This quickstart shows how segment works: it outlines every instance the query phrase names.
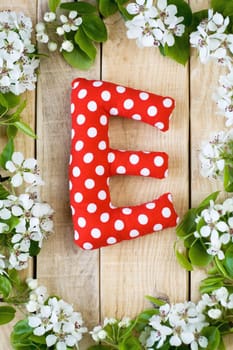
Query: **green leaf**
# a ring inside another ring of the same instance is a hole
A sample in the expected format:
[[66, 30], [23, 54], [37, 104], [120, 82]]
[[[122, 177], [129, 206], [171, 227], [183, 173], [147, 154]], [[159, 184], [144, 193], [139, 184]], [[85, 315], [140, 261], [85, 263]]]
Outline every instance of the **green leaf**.
[[97, 8], [94, 6], [86, 2], [80, 1], [77, 2], [63, 3], [60, 5], [60, 8], [65, 9], [70, 11], [73, 10], [77, 11], [80, 15], [89, 14], [97, 12]]
[[199, 213], [204, 209], [210, 205], [210, 202], [211, 200], [216, 201], [217, 198], [219, 194], [219, 191], [215, 191], [217, 192], [214, 192], [206, 197], [199, 205], [196, 210], [197, 212], [198, 213]]
[[180, 37], [175, 37], [175, 44], [172, 46], [171, 47], [167, 45], [164, 46], [164, 52], [165, 56], [167, 56], [173, 59], [177, 62], [181, 64], [185, 65], [188, 60], [190, 56], [190, 49], [189, 38], [189, 34], [187, 31]]
[[99, 16], [92, 14], [88, 15], [83, 15], [82, 18], [83, 22], [82, 23], [82, 27], [86, 35], [92, 40], [96, 42], [103, 42], [107, 40], [107, 30], [105, 25], [101, 18]]
[[51, 12], [56, 12], [56, 10], [60, 3], [60, 0], [48, 0], [48, 5]]
[[5, 98], [6, 99], [8, 103], [9, 109], [11, 108], [15, 108], [16, 106], [20, 104], [20, 98], [21, 100], [20, 96], [18, 96], [10, 92], [4, 94]]
[[214, 327], [215, 326], [211, 326], [206, 328], [201, 332], [202, 335], [207, 337], [208, 339], [208, 345], [206, 349], [207, 350], [217, 350], [220, 343], [221, 336], [219, 331], [218, 328]]
[[232, 278], [233, 278], [233, 245], [232, 245], [226, 250], [225, 254], [225, 258], [223, 262], [223, 264], [226, 270], [228, 275]]
[[176, 233], [178, 237], [184, 237], [193, 232], [195, 232], [196, 228], [196, 222], [195, 224], [196, 214], [196, 210], [197, 209], [193, 208], [189, 210], [188, 210], [183, 219], [180, 223], [176, 228]]
[[9, 109], [9, 105], [7, 99], [4, 95], [5, 94], [0, 93], [0, 104], [3, 108], [4, 106], [4, 110], [8, 110]]
[[41, 249], [39, 246], [39, 242], [35, 241], [30, 240], [32, 241], [31, 242], [29, 250], [29, 255], [32, 256], [37, 256], [39, 253]]
[[3, 275], [0, 275], [0, 295], [4, 297], [2, 298], [7, 298], [11, 292], [12, 291], [12, 287], [11, 283], [7, 277]]
[[181, 266], [182, 267], [188, 271], [192, 271], [193, 269], [192, 265], [188, 259], [186, 255], [186, 254], [181, 253], [177, 250], [175, 250], [175, 254], [178, 262]]
[[233, 192], [233, 168], [229, 165], [225, 165], [224, 170], [224, 188], [226, 192]]
[[80, 49], [86, 53], [89, 58], [94, 60], [96, 56], [96, 49], [92, 42], [87, 36], [83, 30], [81, 25], [79, 29], [76, 33], [74, 38], [76, 43], [80, 48]]
[[46, 337], [44, 336], [37, 336], [33, 334], [29, 336], [29, 340], [33, 341], [34, 343], [41, 344], [46, 344]]
[[13, 125], [18, 129], [27, 135], [33, 138], [36, 138], [36, 136], [33, 130], [25, 123], [21, 121], [15, 121]]
[[200, 241], [196, 241], [196, 242], [189, 250], [189, 258], [192, 264], [195, 266], [203, 267], [209, 265], [212, 260], [213, 260], [213, 256], [208, 254], [203, 246]]
[[156, 298], [151, 296], [145, 296], [145, 298], [151, 302], [153, 304], [157, 306], [162, 306], [166, 304], [166, 301], [165, 301], [161, 299]]
[[197, 29], [197, 27], [203, 20], [208, 18], [208, 10], [206, 9], [204, 10], [203, 10], [193, 13], [192, 20], [192, 24], [190, 28], [190, 32], [198, 30]]
[[11, 332], [12, 338], [13, 340], [17, 340], [19, 341], [27, 338], [31, 335], [33, 334], [33, 329], [29, 326], [28, 321], [28, 319], [25, 319], [21, 320], [14, 325], [12, 333]]
[[9, 306], [0, 306], [0, 325], [2, 325], [8, 323], [14, 319], [16, 310], [13, 307]]
[[100, 344], [98, 345], [94, 345], [87, 348], [87, 350], [105, 350], [109, 349], [109, 346], [105, 346]]
[[10, 138], [7, 143], [2, 152], [0, 155], [0, 165], [3, 169], [7, 169], [5, 167], [6, 162], [10, 160], [11, 160], [13, 152], [14, 152], [14, 145], [13, 140], [14, 139]]
[[183, 16], [184, 18], [183, 23], [187, 26], [189, 26], [192, 22], [192, 11], [188, 3], [183, 0], [168, 0], [167, 4], [175, 4], [177, 7], [177, 16]]
[[136, 337], [132, 336], [130, 336], [127, 340], [119, 344], [119, 350], [140, 350], [142, 349], [141, 345], [139, 341]]
[[222, 287], [224, 283], [224, 277], [220, 276], [210, 276], [212, 277], [208, 277], [201, 281], [199, 288], [201, 294], [206, 293], [211, 293], [212, 291]]
[[5, 189], [3, 185], [0, 184], [0, 200], [6, 199], [10, 193]]
[[117, 12], [118, 8], [118, 7], [115, 1], [113, 0], [99, 0], [99, 10], [101, 14], [105, 17], [112, 15]]
[[230, 15], [229, 10], [227, 10], [228, 6], [229, 8], [233, 5], [233, 1], [231, 0], [227, 0], [227, 3], [226, 0], [211, 0], [211, 8], [213, 8], [215, 12], [219, 12], [223, 14], [225, 16]]
[[7, 128], [7, 134], [8, 138], [15, 138], [15, 135], [16, 137], [18, 131], [17, 127], [16, 127], [13, 125], [8, 125]]
[[64, 58], [67, 62], [69, 64], [73, 67], [79, 69], [84, 70], [88, 70], [91, 66], [93, 64], [94, 60], [90, 59], [78, 46], [75, 46], [74, 50], [71, 52], [62, 51], [62, 54]]

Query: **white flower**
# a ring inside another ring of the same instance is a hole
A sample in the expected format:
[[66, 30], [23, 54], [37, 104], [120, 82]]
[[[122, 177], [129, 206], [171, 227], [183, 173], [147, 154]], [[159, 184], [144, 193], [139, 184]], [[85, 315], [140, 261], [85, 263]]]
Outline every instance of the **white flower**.
[[217, 231], [212, 231], [210, 239], [210, 243], [205, 243], [210, 246], [209, 247], [206, 252], [210, 255], [217, 256], [219, 260], [223, 260], [225, 256], [223, 250], [221, 250], [222, 245], [228, 243], [230, 239], [229, 234], [224, 234], [219, 237], [219, 235]]
[[64, 31], [63, 27], [57, 27], [56, 29], [56, 33], [60, 36], [64, 35], [65, 31]]
[[35, 27], [35, 29], [37, 33], [44, 32], [45, 30], [45, 24], [42, 22], [38, 22]]
[[11, 92], [18, 95], [22, 93], [26, 90], [34, 89], [36, 80], [36, 70], [39, 64], [39, 60], [34, 58], [32, 54], [35, 52], [35, 47], [31, 42], [32, 24], [31, 19], [25, 16], [21, 13], [16, 14], [15, 12], [7, 11], [0, 11], [0, 22], [1, 20], [0, 29], [0, 92], [4, 93]]
[[208, 310], [208, 316], [213, 319], [217, 319], [221, 317], [222, 313], [220, 309], [212, 309]]
[[43, 15], [45, 16], [43, 17], [45, 22], [51, 22], [55, 21], [56, 17], [56, 14], [53, 12], [47, 12]]
[[101, 327], [103, 326], [96, 326], [90, 333], [94, 341], [97, 342], [101, 341], [105, 339], [106, 339], [107, 335], [107, 332]]
[[18, 187], [22, 185], [23, 181], [27, 183], [32, 184], [36, 186], [43, 184], [43, 183], [38, 173], [37, 161], [33, 158], [24, 159], [24, 155], [20, 152], [14, 152], [12, 156], [12, 160], [6, 162], [5, 166], [6, 168], [9, 172], [14, 174], [11, 179], [11, 182], [14, 187]]
[[74, 48], [74, 46], [72, 42], [68, 40], [66, 40], [62, 42], [61, 49], [59, 50], [63, 50], [68, 52], [72, 52]]
[[105, 318], [103, 323], [103, 327], [107, 326], [108, 325], [113, 325], [117, 323], [117, 320], [114, 318]]
[[119, 323], [118, 322], [118, 327], [121, 328], [126, 328], [130, 326], [131, 324], [131, 319], [128, 317], [123, 317]]
[[51, 41], [49, 42], [48, 43], [48, 47], [49, 51], [53, 52], [57, 50], [57, 43]]
[[64, 31], [65, 32], [69, 33], [71, 31], [77, 31], [79, 27], [82, 23], [82, 18], [80, 17], [78, 17], [78, 15], [77, 11], [70, 11], [68, 17], [64, 15], [62, 15], [61, 14], [60, 19], [63, 24], [62, 27]]

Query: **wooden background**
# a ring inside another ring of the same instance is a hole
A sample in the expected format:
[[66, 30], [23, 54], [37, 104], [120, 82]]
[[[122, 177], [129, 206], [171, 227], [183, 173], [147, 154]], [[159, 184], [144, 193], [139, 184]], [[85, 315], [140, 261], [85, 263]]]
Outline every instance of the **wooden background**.
[[[23, 118], [36, 130], [38, 137], [36, 143], [23, 135], [17, 138], [17, 150], [24, 152], [28, 156], [36, 155], [45, 184], [42, 198], [50, 203], [55, 210], [55, 234], [45, 243], [36, 265], [36, 274], [40, 283], [47, 286], [50, 294], [60, 295], [82, 313], [89, 328], [99, 323], [105, 316], [120, 317], [124, 315], [133, 317], [148, 305], [144, 298], [145, 295], [168, 296], [172, 302], [183, 301], [190, 298], [194, 300], [198, 299], [198, 284], [203, 275], [198, 270], [189, 275], [176, 262], [173, 249], [175, 238], [175, 229], [170, 229], [113, 246], [93, 251], [83, 251], [74, 245], [68, 191], [68, 170], [70, 135], [70, 111], [69, 98], [72, 79], [78, 76], [94, 79], [101, 79], [160, 94], [169, 95], [176, 99], [176, 107], [170, 126], [170, 130], [165, 134], [145, 124], [114, 117], [110, 126], [111, 147], [138, 150], [159, 150], [166, 151], [170, 157], [168, 178], [162, 181], [148, 178], [119, 176], [111, 179], [111, 194], [115, 205], [132, 205], [151, 200], [168, 190], [172, 192], [176, 209], [181, 218], [189, 206], [195, 206], [207, 195], [216, 189], [221, 188], [220, 184], [201, 178], [199, 174], [198, 151], [203, 140], [207, 140], [212, 132], [221, 130], [224, 126], [223, 118], [216, 116], [216, 107], [211, 98], [221, 70], [215, 65], [201, 65], [194, 51], [189, 64], [184, 67], [168, 59], [161, 57], [157, 50], [152, 48], [144, 49], [137, 48], [136, 43], [127, 39], [125, 25], [118, 14], [106, 20], [109, 38], [98, 55], [94, 66], [88, 72], [73, 70], [57, 54], [41, 60], [39, 79], [36, 92], [27, 94], [28, 104]], [[0, 0], [0, 10], [8, 9], [22, 11], [36, 21], [47, 8], [47, 0]], [[0, 328], [0, 350], [10, 350], [9, 337], [12, 324]], [[190, 0], [191, 8], [196, 11], [210, 6], [208, 0]], [[6, 139], [2, 136], [0, 143], [2, 148]], [[86, 350], [85, 340], [80, 350]], [[229, 344], [227, 349], [233, 349]]]

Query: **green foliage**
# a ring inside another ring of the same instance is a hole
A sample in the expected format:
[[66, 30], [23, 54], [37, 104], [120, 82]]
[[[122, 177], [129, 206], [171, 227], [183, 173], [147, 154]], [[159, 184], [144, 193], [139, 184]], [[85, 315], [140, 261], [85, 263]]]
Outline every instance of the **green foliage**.
[[164, 53], [164, 55], [169, 57], [173, 59], [179, 63], [185, 65], [187, 62], [189, 58], [190, 54], [189, 35], [190, 34], [186, 31], [182, 36], [183, 37], [176, 37], [175, 39], [175, 43], [174, 45], [170, 47], [167, 45], [165, 45], [163, 53]]
[[48, 5], [51, 12], [56, 12], [56, 10], [60, 3], [60, 0], [48, 0]]
[[206, 328], [202, 331], [202, 335], [203, 335], [208, 338], [208, 345], [206, 349], [209, 350], [217, 350], [220, 343], [221, 337], [220, 333], [217, 327], [211, 326]]
[[5, 169], [5, 165], [7, 161], [9, 161], [12, 157], [12, 155], [14, 151], [14, 147], [13, 138], [9, 138], [9, 139], [2, 152], [0, 155], [0, 166], [4, 169]]
[[192, 265], [202, 267], [204, 267], [210, 264], [210, 263], [213, 259], [213, 256], [208, 254], [206, 251], [206, 248], [198, 241], [196, 241], [196, 243], [192, 245], [190, 249], [189, 250], [189, 257], [192, 264]]
[[0, 276], [0, 296], [4, 298], [3, 299], [7, 298], [11, 292], [12, 288], [11, 282], [9, 280], [7, 276], [1, 275]]
[[224, 17], [228, 16], [232, 16], [233, 14], [233, 0], [211, 0], [211, 8], [215, 9], [214, 10], [214, 11], [222, 13]]
[[14, 308], [10, 306], [0, 306], [0, 325], [6, 324], [13, 320], [15, 316], [15, 312], [16, 312], [15, 308]]
[[95, 47], [92, 42], [92, 41], [85, 33], [82, 28], [81, 26], [78, 31], [76, 33], [74, 38], [76, 43], [85, 54], [92, 60], [94, 60], [97, 52]]
[[79, 69], [84, 70], [88, 70], [92, 65], [94, 61], [93, 59], [92, 59], [76, 45], [74, 48], [75, 49], [71, 52], [62, 51], [62, 54], [64, 58], [67, 62], [69, 64], [73, 67]]
[[201, 293], [202, 294], [206, 293], [210, 293], [217, 289], [222, 287], [224, 284], [224, 278], [223, 276], [215, 275], [216, 276], [211, 277], [213, 276], [208, 277], [201, 281], [199, 288], [199, 289]]
[[225, 253], [224, 266], [229, 277], [230, 276], [233, 280], [233, 245], [229, 246], [231, 247], [228, 247]]
[[43, 337], [38, 337], [33, 335], [33, 329], [29, 326], [27, 318], [16, 323], [14, 327], [10, 337], [12, 348], [15, 350], [33, 350], [35, 349], [46, 350], [47, 348], [44, 335]]
[[117, 4], [114, 0], [99, 0], [99, 10], [101, 14], [105, 17], [108, 17], [112, 15], [118, 11], [118, 7]]
[[96, 42], [103, 42], [107, 40], [107, 30], [105, 25], [101, 18], [98, 16], [93, 14], [89, 14], [87, 15], [83, 15], [82, 18], [83, 21], [81, 26], [88, 38]]
[[91, 14], [97, 12], [97, 8], [94, 6], [86, 2], [80, 1], [76, 2], [64, 3], [63, 2], [60, 6], [61, 9], [69, 10], [69, 11], [73, 10], [78, 12], [80, 15], [87, 14]]
[[181, 267], [182, 267], [188, 271], [192, 271], [193, 269], [193, 267], [191, 263], [188, 259], [186, 254], [184, 253], [179, 252], [176, 248], [175, 251], [176, 258]]

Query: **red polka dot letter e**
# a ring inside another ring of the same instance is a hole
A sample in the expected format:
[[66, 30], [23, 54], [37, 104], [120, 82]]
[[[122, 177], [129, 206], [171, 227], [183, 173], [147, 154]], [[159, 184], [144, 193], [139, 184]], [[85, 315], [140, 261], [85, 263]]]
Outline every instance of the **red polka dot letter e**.
[[72, 118], [72, 134], [70, 172], [70, 197], [75, 235], [75, 243], [84, 249], [93, 249], [130, 239], [176, 225], [177, 215], [173, 206], [170, 193], [166, 193], [149, 203], [131, 207], [115, 207], [111, 204], [109, 188], [109, 177], [118, 174], [125, 174], [156, 177], [160, 179], [166, 177], [168, 165], [168, 155], [162, 152], [124, 151], [109, 148], [108, 127], [110, 116], [119, 116], [144, 122], [156, 127], [162, 131], [167, 131], [169, 124], [169, 118], [174, 107], [174, 100], [169, 97], [165, 97], [101, 81], [91, 81], [79, 78], [73, 81], [71, 108]]

